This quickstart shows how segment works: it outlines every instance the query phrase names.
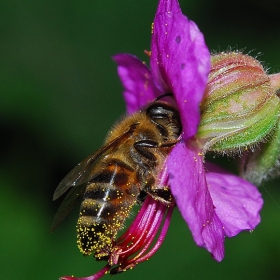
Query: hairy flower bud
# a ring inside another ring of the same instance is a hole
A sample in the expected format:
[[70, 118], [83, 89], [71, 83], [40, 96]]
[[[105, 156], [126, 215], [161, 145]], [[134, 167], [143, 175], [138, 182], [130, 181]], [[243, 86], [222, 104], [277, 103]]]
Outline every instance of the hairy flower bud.
[[197, 138], [202, 145], [204, 151], [227, 152], [232, 152], [241, 150], [254, 145], [262, 140], [275, 128], [279, 115], [280, 102], [272, 86], [269, 76], [258, 61], [252, 57], [238, 52], [232, 52], [230, 53], [220, 53], [212, 56], [211, 61], [212, 65], [204, 97], [201, 104], [201, 120], [197, 134]]

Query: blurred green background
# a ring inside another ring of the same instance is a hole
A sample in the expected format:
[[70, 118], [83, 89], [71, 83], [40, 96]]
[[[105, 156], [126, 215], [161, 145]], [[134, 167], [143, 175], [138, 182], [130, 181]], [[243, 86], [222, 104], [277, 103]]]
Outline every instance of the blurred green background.
[[[75, 224], [78, 213], [78, 206], [53, 233], [49, 233], [50, 224], [60, 202], [52, 202], [52, 193], [61, 179], [80, 161], [100, 146], [109, 128], [125, 111], [121, 93], [122, 89], [116, 73], [116, 67], [110, 56], [119, 52], [130, 52], [146, 60], [143, 50], [150, 48], [150, 28], [157, 4], [157, 0], [98, 0], [24, 1], [2, 0], [0, 4], [0, 178], [1, 195], [0, 200], [1, 220], [0, 241], [0, 279], [56, 279], [63, 275], [88, 276], [104, 265], [81, 255], [76, 246]], [[177, 211], [163, 245], [155, 256], [131, 271], [113, 277], [120, 279], [280, 279], [280, 194], [279, 179], [260, 187], [266, 202], [262, 214], [262, 222], [253, 233], [245, 232], [234, 238], [226, 240], [226, 257], [222, 263], [216, 263], [206, 251], [194, 245], [190, 232]], [[224, 1], [220, 0], [180, 0], [183, 12], [196, 22], [205, 35], [206, 42], [212, 51], [239, 49], [258, 57], [271, 72], [280, 72], [280, 4], [279, 0]]]

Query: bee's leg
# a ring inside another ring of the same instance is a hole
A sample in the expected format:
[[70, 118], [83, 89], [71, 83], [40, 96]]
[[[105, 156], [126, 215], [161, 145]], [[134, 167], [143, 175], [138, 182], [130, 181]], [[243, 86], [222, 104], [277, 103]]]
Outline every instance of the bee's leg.
[[154, 177], [151, 176], [147, 181], [146, 185], [144, 186], [142, 191], [140, 192], [144, 192], [147, 194], [151, 195], [154, 199], [159, 201], [164, 204], [168, 206], [173, 206], [175, 203], [175, 201], [170, 189], [168, 186], [159, 186], [161, 187], [156, 186]]
[[137, 203], [141, 205], [145, 200], [147, 195], [147, 192], [143, 190], [141, 190], [139, 194], [136, 199], [137, 199]]
[[158, 188], [154, 188], [154, 187], [147, 189], [145, 188], [147, 193], [153, 197], [154, 199], [159, 201], [165, 205], [170, 206], [171, 206], [175, 205], [175, 201], [170, 189], [167, 185], [166, 187]]
[[[153, 176], [151, 176], [147, 178], [145, 186], [142, 189], [140, 193], [137, 198], [137, 201], [141, 203], [142, 202], [144, 201], [146, 194], [148, 194], [152, 196], [155, 200], [158, 200], [165, 204], [170, 206], [175, 204], [175, 201], [168, 186], [157, 186], [155, 180]], [[152, 148], [169, 148], [173, 146], [174, 146], [175, 142], [166, 143], [162, 145], [154, 141], [148, 140], [142, 140], [137, 142], [136, 143], [135, 141], [134, 146], [136, 150], [142, 157], [146, 158], [149, 166], [152, 167], [157, 164], [156, 163], [156, 156], [149, 150]]]

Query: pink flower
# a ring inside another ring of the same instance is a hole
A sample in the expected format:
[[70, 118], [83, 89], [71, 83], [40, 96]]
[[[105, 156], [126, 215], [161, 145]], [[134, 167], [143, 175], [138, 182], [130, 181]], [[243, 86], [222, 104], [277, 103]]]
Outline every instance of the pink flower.
[[134, 56], [127, 54], [118, 54], [114, 58], [118, 65], [118, 72], [125, 89], [124, 96], [127, 106], [127, 110], [130, 114], [150, 102], [163, 93], [172, 92], [175, 98], [183, 126], [182, 141], [175, 146], [168, 158], [166, 167], [169, 178], [169, 183], [179, 209], [190, 229], [197, 245], [205, 247], [213, 256], [216, 260], [221, 261], [224, 256], [224, 236], [232, 237], [242, 230], [252, 230], [260, 221], [259, 212], [262, 206], [262, 198], [257, 189], [250, 183], [213, 166], [206, 165], [206, 172], [203, 163], [203, 155], [195, 140], [195, 136], [199, 122], [199, 105], [203, 96], [210, 67], [210, 55], [201, 33], [195, 24], [182, 14], [177, 0], [161, 0], [159, 4], [153, 25], [150, 64], [151, 70], [143, 63]]
[[204, 92], [210, 67], [210, 55], [201, 33], [195, 23], [189, 20], [181, 11], [177, 0], [163, 0], [159, 2], [153, 26], [150, 63], [151, 69], [134, 56], [127, 54], [118, 54], [114, 58], [118, 65], [118, 72], [125, 89], [124, 94], [128, 113], [132, 113], [153, 100], [161, 94], [169, 92], [173, 93], [183, 126], [182, 141], [175, 146], [168, 158], [166, 167], [169, 178], [169, 184], [179, 209], [190, 229], [197, 245], [205, 247], [218, 262], [224, 258], [224, 240], [225, 236], [231, 237], [243, 230], [253, 230], [260, 221], [259, 213], [263, 202], [260, 194], [255, 186], [248, 182], [213, 166], [206, 165], [206, 171], [203, 163], [204, 159], [201, 150], [195, 138], [200, 118], [199, 108]]
[[[210, 54], [203, 37], [196, 24], [183, 15], [177, 0], [160, 0], [153, 24], [150, 63], [150, 70], [144, 63], [134, 56], [129, 54], [119, 54], [113, 57], [118, 65], [118, 73], [124, 87], [124, 96], [129, 114], [133, 113], [165, 93], [172, 93], [179, 111], [183, 129], [181, 140], [175, 146], [168, 157], [158, 180], [163, 185], [169, 185], [178, 207], [183, 217], [190, 229], [197, 245], [206, 248], [218, 262], [224, 258], [224, 240], [226, 236], [231, 237], [243, 230], [253, 230], [260, 221], [259, 212], [263, 203], [261, 196], [256, 187], [250, 183], [213, 165], [204, 164], [204, 158], [195, 136], [197, 131], [200, 119], [199, 105], [204, 93], [210, 68]], [[96, 280], [109, 271], [113, 274], [133, 267], [137, 264], [148, 259], [158, 249], [164, 238], [168, 228], [174, 206], [169, 207], [154, 199], [148, 195], [141, 207], [140, 211], [131, 226], [116, 242], [106, 266], [95, 275], [83, 278], [64, 277], [60, 279]], [[158, 231], [160, 231], [156, 241], [155, 240]], [[154, 240], [154, 246], [150, 246]]]

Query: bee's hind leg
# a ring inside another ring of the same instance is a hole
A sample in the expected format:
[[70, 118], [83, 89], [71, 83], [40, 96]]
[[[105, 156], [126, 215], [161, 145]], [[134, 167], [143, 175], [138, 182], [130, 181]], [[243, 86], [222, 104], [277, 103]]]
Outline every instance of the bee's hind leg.
[[174, 206], [175, 204], [175, 200], [172, 194], [169, 186], [157, 186], [156, 187], [154, 178], [150, 178], [150, 180], [147, 180], [147, 184], [145, 185], [143, 189], [140, 193], [142, 192], [146, 194], [151, 195], [154, 199], [159, 201], [165, 205], [168, 206]]

